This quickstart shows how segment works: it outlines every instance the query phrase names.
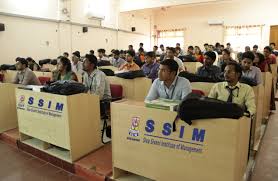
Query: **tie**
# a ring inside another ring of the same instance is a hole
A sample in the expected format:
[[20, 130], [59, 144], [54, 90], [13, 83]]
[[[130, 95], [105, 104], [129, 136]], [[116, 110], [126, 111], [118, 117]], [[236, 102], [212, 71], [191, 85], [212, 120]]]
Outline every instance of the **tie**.
[[232, 103], [233, 99], [233, 91], [239, 87], [231, 88], [227, 86], [226, 88], [227, 88], [229, 92], [229, 96], [227, 100], [227, 102], [228, 102]]

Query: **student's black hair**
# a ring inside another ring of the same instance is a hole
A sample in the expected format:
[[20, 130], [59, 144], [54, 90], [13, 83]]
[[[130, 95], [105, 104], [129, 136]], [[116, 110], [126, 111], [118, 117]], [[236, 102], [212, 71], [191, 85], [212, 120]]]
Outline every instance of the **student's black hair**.
[[138, 44], [143, 46], [145, 44], [142, 43]]
[[133, 57], [135, 57], [135, 52], [130, 50], [129, 50], [125, 53]]
[[146, 56], [153, 58], [155, 58], [156, 57], [154, 52], [152, 51], [149, 52], [148, 53], [147, 51]]
[[171, 59], [167, 59], [159, 63], [162, 65], [163, 65], [167, 66], [170, 70], [171, 72], [175, 71], [177, 75], [177, 73], [179, 68], [178, 64], [175, 60]]
[[171, 51], [175, 54], [176, 53], [176, 49], [173, 47], [170, 47], [167, 49]]
[[176, 45], [180, 45], [180, 43], [176, 43]]
[[92, 64], [94, 64], [94, 68], [98, 67], [97, 66], [97, 59], [95, 55], [87, 54], [86, 53], [85, 58], [89, 60], [88, 61]]
[[157, 49], [158, 49], [158, 46], [155, 45], [154, 47]]
[[252, 61], [252, 63], [255, 58], [254, 53], [250, 51], [246, 51], [248, 52], [244, 52], [242, 55], [242, 60], [246, 58], [249, 59], [253, 60]]
[[80, 57], [80, 52], [78, 51], [76, 51], [72, 53], [74, 55], [78, 57], [79, 59]]
[[24, 58], [20, 58], [19, 56], [16, 60], [16, 62], [20, 62], [23, 66], [25, 64], [27, 68], [28, 66], [28, 61]]
[[230, 46], [232, 44], [229, 43], [225, 44]]
[[94, 55], [94, 50], [90, 50], [89, 52], [93, 55]]
[[216, 54], [212, 51], [207, 51], [207, 53], [206, 51], [204, 55], [208, 56], [210, 58], [214, 61], [216, 60]]
[[162, 44], [160, 44], [160, 48], [163, 47], [165, 46]]
[[215, 45], [215, 47], [221, 46], [220, 45], [220, 43], [218, 41]]
[[65, 57], [61, 57], [60, 60], [61, 64], [62, 63], [65, 68], [66, 66], [66, 72], [70, 72], [72, 70], [71, 65], [71, 63], [69, 59]]
[[69, 53], [67, 52], [62, 53], [64, 54], [68, 56], [69, 56]]
[[219, 45], [223, 48], [226, 46], [223, 45]]
[[18, 57], [14, 60], [17, 62], [21, 57]]
[[258, 48], [258, 45], [254, 45], [253, 48]]
[[34, 62], [33, 58], [29, 57], [26, 58], [26, 59], [29, 63], [29, 61]]
[[132, 47], [133, 49], [133, 45], [128, 45], [128, 47]]
[[120, 55], [120, 51], [118, 50], [114, 50], [113, 53], [114, 54], [119, 56]]
[[272, 52], [272, 48], [270, 46], [267, 46], [263, 48], [267, 50], [270, 52]]
[[277, 45], [273, 42], [271, 42], [270, 45], [272, 45], [276, 46]]
[[194, 50], [194, 47], [190, 45], [189, 47], [188, 45], [188, 49], [190, 49]]
[[222, 51], [226, 53], [226, 54], [230, 55], [231, 52], [227, 49], [225, 49]]
[[206, 43], [202, 46], [210, 46], [208, 45], [210, 44]]
[[64, 56], [58, 56], [57, 59], [60, 59]]
[[259, 59], [259, 63], [263, 62], [264, 60], [265, 62], [265, 56], [261, 53], [257, 52], [256, 55], [257, 55]]
[[98, 52], [101, 53], [105, 54], [106, 50], [105, 52], [105, 49], [98, 49]]
[[240, 74], [240, 75], [239, 79], [241, 77], [242, 73], [242, 69], [241, 65], [234, 61], [231, 61], [227, 63], [227, 66], [230, 65], [234, 66], [235, 70], [235, 72]]

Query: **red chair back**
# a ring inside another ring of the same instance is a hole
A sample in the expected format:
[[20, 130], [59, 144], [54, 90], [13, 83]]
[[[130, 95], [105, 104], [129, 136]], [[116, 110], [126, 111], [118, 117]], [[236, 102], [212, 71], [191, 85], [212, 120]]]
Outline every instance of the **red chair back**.
[[192, 93], [198, 94], [202, 96], [205, 96], [205, 93], [201, 90], [194, 89], [193, 88]]
[[50, 77], [38, 77], [39, 80], [42, 85], [43, 85], [50, 81], [51, 80]]
[[110, 84], [110, 87], [112, 99], [115, 98], [122, 98], [123, 96], [123, 87], [121, 85], [117, 84]]
[[0, 82], [3, 82], [4, 80], [4, 74], [0, 74]]

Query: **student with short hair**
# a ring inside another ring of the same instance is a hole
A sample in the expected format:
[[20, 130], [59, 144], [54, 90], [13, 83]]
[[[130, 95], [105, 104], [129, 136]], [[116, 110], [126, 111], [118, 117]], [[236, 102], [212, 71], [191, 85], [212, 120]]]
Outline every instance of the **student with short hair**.
[[255, 58], [254, 53], [250, 51], [243, 53], [242, 58], [241, 64], [243, 72], [242, 71], [242, 76], [245, 77], [255, 80], [257, 84], [263, 83], [262, 82], [262, 75], [261, 70], [257, 67], [253, 66], [253, 62]]
[[63, 55], [64, 57], [68, 58], [69, 57], [69, 53], [68, 52], [64, 52]]
[[209, 51], [209, 45], [210, 44], [206, 43], [202, 46], [204, 46], [204, 49], [203, 54], [208, 51]]
[[147, 52], [146, 55], [146, 63], [143, 65], [141, 69], [142, 69], [146, 77], [152, 79], [153, 82], [158, 76], [158, 74], [159, 64], [155, 61], [156, 57], [154, 52]]
[[111, 64], [108, 57], [105, 55], [106, 50], [104, 49], [98, 49], [98, 58], [99, 56], [98, 62], [98, 66], [106, 66], [111, 65]]
[[28, 63], [28, 67], [33, 71], [39, 71], [40, 70], [40, 66], [35, 62], [36, 61], [32, 59], [34, 58], [28, 57], [26, 59]]
[[254, 45], [253, 48], [252, 52], [255, 54], [258, 52], [258, 45]]
[[59, 57], [57, 66], [58, 64], [57, 72], [54, 72], [52, 75], [52, 81], [65, 80], [71, 80], [78, 81], [76, 74], [72, 71], [71, 63], [69, 59], [65, 57]]
[[133, 51], [129, 51], [131, 50], [127, 51], [126, 56], [126, 63], [122, 65], [119, 69], [121, 72], [121, 70], [128, 71], [133, 71], [140, 70], [140, 67], [134, 62], [135, 52]]
[[[179, 51], [180, 56], [184, 56], [185, 54], [185, 53], [181, 47], [180, 43], [176, 43], [176, 49], [180, 50]], [[178, 55], [177, 57], [179, 57]]]
[[229, 102], [235, 103], [242, 107], [247, 112], [252, 116], [256, 113], [255, 95], [253, 89], [249, 85], [238, 82], [242, 74], [242, 69], [240, 65], [235, 62], [229, 62], [225, 68], [224, 74], [225, 80], [224, 82], [221, 82], [214, 85], [211, 90], [208, 96], [208, 97], [213, 98], [224, 101]]
[[159, 79], [158, 77], [153, 83], [146, 98], [145, 99], [146, 101], [150, 101], [161, 98], [173, 100], [181, 100], [190, 93], [192, 92], [190, 83], [186, 78], [180, 77], [177, 75], [179, 68], [177, 62], [172, 59], [166, 59], [160, 63], [158, 75]]
[[204, 65], [198, 68], [197, 73], [197, 75], [204, 77], [210, 78], [215, 80], [219, 80], [218, 79], [221, 73], [221, 71], [219, 67], [214, 65], [213, 64], [216, 58], [216, 54], [214, 52], [210, 51], [209, 51], [204, 54]]
[[250, 46], [245, 46], [245, 52], [247, 52], [251, 51], [251, 50]]
[[16, 65], [16, 70], [18, 71], [13, 81], [14, 84], [31, 85], [41, 85], [40, 81], [39, 80], [34, 73], [29, 67], [28, 69], [28, 63], [26, 59], [22, 58], [18, 58], [17, 57], [15, 67]]
[[225, 67], [227, 64], [228, 63], [232, 61], [234, 61], [231, 56], [230, 54], [232, 53], [227, 49], [224, 49], [222, 52], [222, 56], [220, 61], [218, 61], [218, 65], [220, 68], [222, 73], [223, 72], [224, 72]]
[[176, 61], [179, 67], [179, 72], [185, 71], [186, 69], [182, 61], [183, 60], [181, 60], [175, 56], [176, 52], [175, 48], [171, 47], [169, 47], [167, 51], [166, 56], [164, 59], [164, 60], [166, 59], [170, 59]]
[[83, 62], [82, 64], [80, 57], [81, 59], [80, 52], [78, 51], [76, 51], [72, 53], [72, 63], [71, 61], [72, 65], [71, 70], [75, 73], [77, 73], [82, 74], [83, 72]]
[[272, 55], [272, 50], [270, 46], [266, 46], [265, 48], [264, 46], [264, 53], [266, 61], [268, 64], [268, 65], [272, 64], [276, 64], [276, 57], [273, 53]]
[[226, 45], [226, 49], [228, 49], [232, 54], [233, 50], [230, 43], [227, 43]]
[[105, 74], [101, 71], [97, 69], [97, 58], [93, 55], [86, 54], [85, 57], [84, 61], [84, 65], [83, 84], [84, 84], [86, 88], [88, 88], [89, 93], [94, 94], [99, 96], [100, 100], [104, 100], [111, 99], [111, 95], [110, 86], [109, 82]]
[[113, 58], [111, 62], [111, 63], [113, 66], [118, 68], [125, 64], [126, 62], [124, 59], [120, 58], [120, 51], [118, 50], [114, 50], [113, 53]]

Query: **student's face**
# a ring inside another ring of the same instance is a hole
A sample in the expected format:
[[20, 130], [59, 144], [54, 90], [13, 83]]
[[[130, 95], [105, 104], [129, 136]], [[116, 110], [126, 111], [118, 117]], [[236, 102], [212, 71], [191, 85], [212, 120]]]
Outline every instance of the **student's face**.
[[131, 46], [128, 47], [129, 50], [133, 50], [133, 47]]
[[191, 55], [192, 53], [193, 55], [194, 49], [188, 49], [188, 51]]
[[230, 48], [230, 46], [231, 45], [227, 44], [227, 48]]
[[63, 54], [64, 57], [68, 58], [68, 54]]
[[16, 65], [16, 70], [21, 71], [25, 69], [26, 67], [26, 65], [24, 65], [18, 61], [17, 63], [16, 61], [15, 67]]
[[209, 46], [208, 50], [211, 51], [213, 51], [213, 46]]
[[223, 50], [222, 55], [223, 60], [229, 60], [230, 59], [230, 55], [228, 54], [224, 51]]
[[174, 52], [170, 50], [167, 50], [167, 57], [173, 59], [174, 57]]
[[235, 68], [233, 65], [227, 65], [224, 70], [224, 77], [226, 81], [231, 83], [233, 82], [237, 82], [239, 79], [240, 74], [236, 73]]
[[180, 47], [180, 44], [176, 44], [176, 47]]
[[253, 64], [258, 64], [260, 60], [259, 59], [258, 55], [256, 54], [255, 53], [255, 58], [253, 62]]
[[146, 56], [146, 62], [147, 64], [151, 64], [155, 61], [154, 60], [152, 57], [148, 56]]
[[59, 59], [57, 66], [58, 64], [58, 69], [59, 71], [63, 71], [65, 68], [61, 61]]
[[113, 56], [116, 60], [119, 59], [119, 55], [113, 54]]
[[208, 47], [210, 46], [206, 45], [204, 46], [205, 50], [208, 50], [210, 48]]
[[258, 48], [253, 48], [253, 52], [257, 52]]
[[133, 61], [133, 57], [131, 55], [127, 54], [126, 55], [126, 60], [128, 63], [132, 63]]
[[244, 58], [241, 62], [242, 69], [245, 70], [249, 70], [250, 68], [253, 64], [252, 60], [247, 58]]
[[79, 60], [79, 59], [76, 55], [72, 55], [72, 60], [74, 64], [77, 64]]
[[93, 64], [91, 64], [89, 60], [86, 58], [85, 57], [83, 64], [83, 70], [85, 71], [89, 71], [92, 67], [93, 69]]
[[246, 52], [250, 51], [250, 47], [246, 46], [245, 48], [245, 52]]
[[102, 52], [98, 52], [98, 55], [101, 59], [103, 57], [103, 53]]
[[159, 48], [162, 50], [163, 52], [165, 50], [163, 46]]
[[274, 51], [275, 47], [272, 43], [270, 46]]
[[171, 72], [169, 68], [167, 67], [169, 66], [161, 65], [159, 67], [158, 76], [160, 81], [166, 81], [170, 79], [171, 79], [171, 78], [174, 74], [174, 72]]
[[141, 48], [143, 48], [143, 45], [141, 44], [138, 46]]
[[206, 66], [211, 66], [214, 62], [211, 58], [206, 55], [205, 54], [204, 59], [205, 59], [204, 64]]
[[267, 59], [269, 57], [271, 53], [268, 49], [264, 49], [264, 54]]
[[155, 47], [153, 47], [153, 51], [156, 52], [157, 50], [157, 48]]

